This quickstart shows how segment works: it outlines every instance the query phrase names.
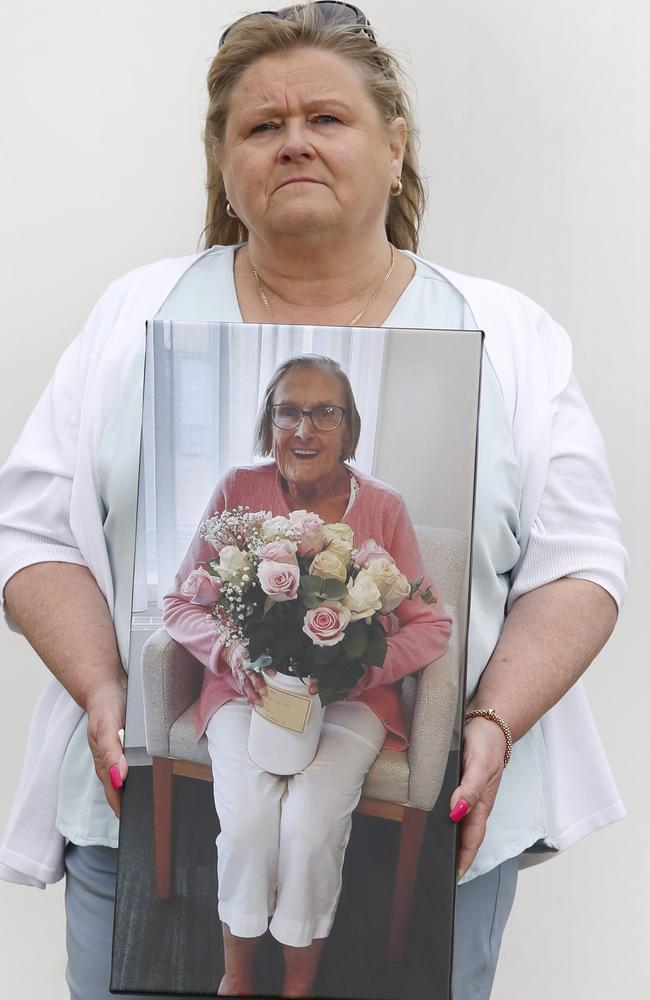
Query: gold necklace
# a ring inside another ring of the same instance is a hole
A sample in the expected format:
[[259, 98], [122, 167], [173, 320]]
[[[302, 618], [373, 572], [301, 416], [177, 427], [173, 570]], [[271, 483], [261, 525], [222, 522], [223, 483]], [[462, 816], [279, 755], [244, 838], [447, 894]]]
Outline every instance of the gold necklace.
[[[389, 243], [390, 249], [391, 257], [389, 266], [380, 283], [364, 307], [354, 317], [346, 326], [354, 326], [376, 299], [391, 275], [394, 267], [395, 259], [395, 253], [393, 245]], [[273, 319], [273, 313], [267, 295], [266, 295], [259, 275], [255, 267], [249, 257], [250, 268], [257, 286], [258, 291], [264, 305], [269, 315], [270, 319]]]

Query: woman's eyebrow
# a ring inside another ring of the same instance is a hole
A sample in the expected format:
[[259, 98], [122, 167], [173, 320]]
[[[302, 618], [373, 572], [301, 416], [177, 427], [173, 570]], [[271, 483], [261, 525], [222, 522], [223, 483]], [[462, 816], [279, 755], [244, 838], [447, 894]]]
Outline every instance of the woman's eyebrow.
[[[314, 403], [309, 409], [313, 409], [324, 406], [328, 407], [337, 406], [344, 410], [343, 404], [335, 403], [330, 400], [322, 400]], [[304, 409], [300, 404], [285, 400], [278, 400], [273, 405], [289, 406], [298, 409]]]
[[[303, 108], [307, 113], [325, 109], [332, 111], [338, 111], [347, 115], [351, 113], [350, 105], [340, 98], [336, 97], [321, 96], [317, 98], [313, 98], [304, 103]], [[246, 110], [246, 118], [252, 117], [256, 117], [260, 115], [271, 117], [282, 117], [288, 113], [286, 107], [280, 107], [277, 103], [269, 101], [263, 101], [258, 104], [250, 107]]]
[[347, 113], [351, 110], [349, 105], [342, 99], [335, 97], [322, 96], [306, 102], [305, 107], [306, 110], [317, 110], [323, 107], [326, 107], [331, 110], [338, 110]]

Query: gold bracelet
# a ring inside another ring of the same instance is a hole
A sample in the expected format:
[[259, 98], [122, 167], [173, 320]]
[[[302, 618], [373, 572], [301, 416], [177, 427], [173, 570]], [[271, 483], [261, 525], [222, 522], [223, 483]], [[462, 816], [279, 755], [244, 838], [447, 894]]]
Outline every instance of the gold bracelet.
[[475, 709], [465, 713], [464, 718], [465, 722], [476, 717], [486, 718], [496, 723], [502, 731], [506, 740], [506, 750], [503, 763], [504, 768], [507, 766], [511, 758], [513, 746], [513, 740], [510, 728], [504, 720], [492, 709]]

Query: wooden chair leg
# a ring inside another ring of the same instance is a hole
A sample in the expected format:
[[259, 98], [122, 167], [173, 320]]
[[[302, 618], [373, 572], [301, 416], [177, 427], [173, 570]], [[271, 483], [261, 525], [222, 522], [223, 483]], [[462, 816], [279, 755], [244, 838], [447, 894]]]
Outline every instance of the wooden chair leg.
[[152, 761], [153, 767], [153, 802], [154, 848], [156, 887], [158, 897], [164, 900], [169, 899], [171, 894], [171, 861], [172, 817], [173, 759], [154, 757]]
[[399, 850], [390, 919], [388, 947], [388, 957], [390, 961], [401, 961], [404, 955], [412, 902], [419, 860], [428, 813], [414, 808], [407, 808], [401, 823]]

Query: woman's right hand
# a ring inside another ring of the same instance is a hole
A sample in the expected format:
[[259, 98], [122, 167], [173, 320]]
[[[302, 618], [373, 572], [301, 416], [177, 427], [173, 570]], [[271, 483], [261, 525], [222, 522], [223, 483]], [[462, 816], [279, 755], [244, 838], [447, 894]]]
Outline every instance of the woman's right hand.
[[[252, 706], [261, 703], [267, 686], [262, 673], [249, 669], [250, 663], [247, 646], [243, 643], [237, 643], [231, 650], [229, 654], [230, 667], [237, 686], [240, 692]], [[265, 672], [272, 676], [276, 673], [275, 667], [264, 667]]]
[[121, 794], [120, 790], [127, 776], [128, 767], [119, 732], [124, 730], [126, 710], [126, 686], [116, 680], [107, 680], [94, 688], [86, 700], [86, 710], [88, 719], [87, 736], [93, 758], [96, 773], [103, 786], [106, 799], [116, 816], [120, 816]]
[[59, 562], [40, 562], [25, 567], [14, 574], [5, 586], [5, 599], [9, 613], [39, 656], [88, 717], [88, 739], [98, 777], [103, 785], [107, 801], [115, 813], [119, 816], [120, 792], [111, 784], [110, 773], [112, 767], [115, 784], [120, 785], [126, 777], [127, 767], [119, 734], [125, 725], [127, 676], [122, 666], [113, 625], [106, 600], [93, 575], [86, 566]]

